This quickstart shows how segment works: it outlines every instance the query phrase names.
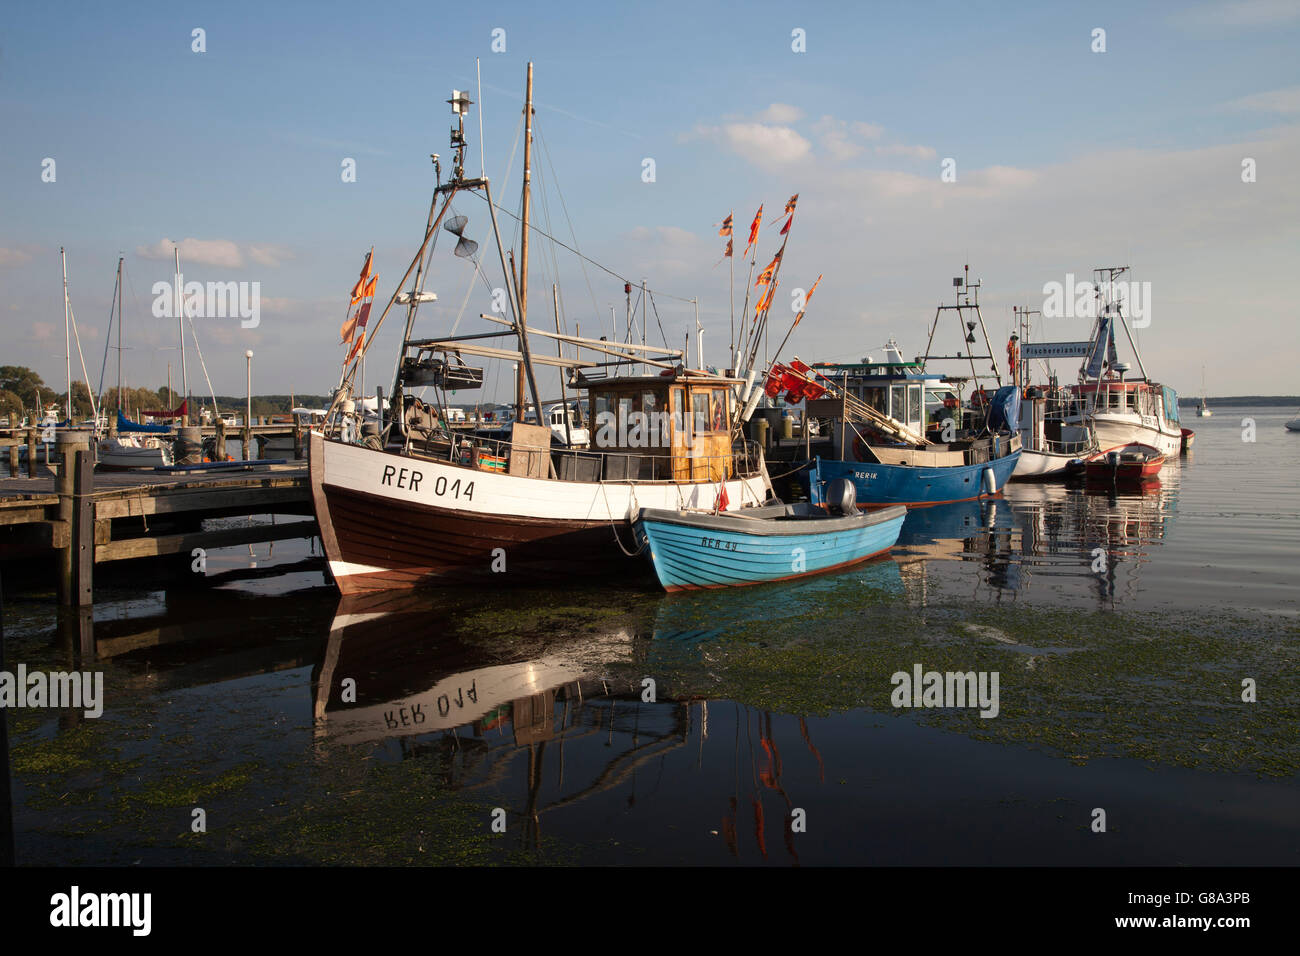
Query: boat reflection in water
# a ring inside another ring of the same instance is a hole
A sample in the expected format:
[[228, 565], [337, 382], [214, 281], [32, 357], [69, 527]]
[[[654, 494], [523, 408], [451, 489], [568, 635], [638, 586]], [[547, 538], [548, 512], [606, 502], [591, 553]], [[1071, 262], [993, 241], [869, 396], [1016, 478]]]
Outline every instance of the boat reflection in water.
[[[548, 597], [515, 596], [523, 607], [511, 607], [523, 634], [473, 636], [477, 614], [490, 603], [485, 599], [447, 611], [445, 594], [408, 591], [345, 596], [339, 604], [322, 657], [311, 673], [318, 745], [378, 745], [378, 751], [361, 747], [367, 757], [432, 760], [441, 783], [461, 797], [503, 807], [527, 850], [541, 849], [543, 817], [550, 819], [549, 832], [580, 839], [589, 834], [592, 815], [630, 814], [640, 802], [646, 804], [629, 826], [653, 827], [658, 817], [654, 796], [662, 788], [675, 813], [681, 799], [696, 805], [732, 858], [798, 863], [794, 837], [801, 823], [791, 791], [824, 784], [825, 764], [804, 717], [780, 715], [727, 700], [708, 699], [719, 678], [709, 675], [705, 645], [806, 613], [821, 600], [862, 594], [864, 588], [896, 595], [902, 587], [897, 564], [887, 559], [784, 585], [630, 599], [626, 614], [609, 624], [596, 623], [609, 596], [577, 591], [564, 597], [572, 612], [590, 611], [588, 623], [573, 628], [527, 624]], [[662, 775], [696, 775], [686, 795]], [[783, 839], [785, 855], [768, 847]]]
[[[1177, 506], [1178, 473], [1167, 465], [1163, 479], [1071, 486], [1031, 483], [1013, 484], [1001, 497], [910, 510], [893, 553], [913, 596], [923, 604], [933, 597], [933, 584], [966, 585], [968, 596], [995, 600], [1092, 596], [1102, 607], [1138, 598], [1140, 573], [1167, 535]], [[963, 569], [936, 562], [962, 561]]]

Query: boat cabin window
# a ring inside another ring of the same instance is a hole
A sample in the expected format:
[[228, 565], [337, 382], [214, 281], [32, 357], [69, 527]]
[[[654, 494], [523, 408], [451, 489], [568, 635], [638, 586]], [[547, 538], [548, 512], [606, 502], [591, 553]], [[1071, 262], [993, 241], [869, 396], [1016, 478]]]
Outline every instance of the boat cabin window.
[[714, 389], [712, 403], [713, 407], [712, 430], [717, 431], [726, 431], [728, 427], [727, 404], [727, 389]]
[[684, 428], [686, 420], [685, 415], [685, 393], [683, 388], [674, 388], [671, 393], [672, 409], [672, 421], [675, 429], [680, 430]]
[[865, 403], [873, 409], [884, 414], [888, 414], [886, 395], [886, 389], [883, 387], [864, 387], [860, 396]]
[[692, 402], [693, 424], [693, 432], [698, 434], [708, 430], [710, 418], [709, 413], [709, 393], [705, 391], [693, 391], [691, 396]]
[[900, 421], [906, 421], [906, 386], [900, 385], [893, 385], [891, 389], [889, 414], [894, 418]]
[[914, 426], [920, 425], [922, 420], [922, 388], [920, 384], [908, 386], [908, 413], [907, 422]]

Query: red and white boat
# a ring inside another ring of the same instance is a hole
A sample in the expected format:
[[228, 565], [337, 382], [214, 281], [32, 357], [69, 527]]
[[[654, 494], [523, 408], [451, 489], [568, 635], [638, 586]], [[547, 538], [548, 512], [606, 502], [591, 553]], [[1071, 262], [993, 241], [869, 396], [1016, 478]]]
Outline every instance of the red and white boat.
[[1112, 482], [1127, 481], [1140, 481], [1157, 477], [1166, 461], [1166, 456], [1150, 446], [1135, 445], [1096, 456], [1082, 463], [1082, 469], [1086, 480], [1091, 482], [1104, 481]]
[[[684, 351], [633, 344], [630, 340], [580, 338], [551, 331], [528, 325], [527, 305], [532, 66], [528, 67], [523, 197], [518, 270], [507, 264], [487, 179], [464, 176], [464, 116], [470, 100], [459, 92], [451, 100], [460, 129], [453, 128], [454, 172], [445, 184], [435, 156], [438, 180], [422, 243], [400, 285], [414, 275], [410, 291], [394, 293], [360, 352], [363, 357], [393, 303], [407, 305], [406, 329], [392, 390], [391, 419], [380, 422], [379, 435], [364, 435], [347, 374], [326, 421], [340, 423], [335, 436], [313, 430], [309, 442], [310, 485], [321, 538], [334, 580], [343, 594], [412, 586], [474, 574], [500, 582], [585, 569], [642, 571], [632, 525], [642, 509], [734, 511], [766, 504], [773, 496], [763, 457], [754, 443], [738, 440], [738, 420], [753, 389], [754, 376], [734, 377], [685, 368]], [[435, 298], [424, 290], [426, 253], [440, 226], [457, 237], [456, 256], [471, 257], [478, 244], [465, 238], [466, 216], [444, 218], [454, 199], [477, 191], [487, 200], [512, 320], [484, 315], [498, 330], [433, 339], [412, 339], [411, 332], [419, 303]], [[483, 370], [469, 367], [463, 357], [516, 363], [515, 419], [505, 434], [450, 428], [449, 393], [482, 386]], [[560, 401], [583, 398], [592, 412], [590, 451], [553, 445], [551, 427], [524, 421], [526, 380], [534, 408], [547, 408], [538, 391], [535, 367], [559, 370]], [[530, 350], [529, 339], [546, 338], [559, 354]], [[505, 335], [516, 337], [517, 351], [484, 343]], [[420, 387], [434, 391], [431, 403], [409, 394]], [[580, 349], [596, 357], [579, 361]]]
[[[1092, 333], [1089, 352], [1080, 371], [1080, 382], [1070, 389], [1080, 401], [1079, 411], [1068, 422], [1090, 425], [1101, 455], [1135, 445], [1150, 447], [1167, 456], [1177, 456], [1183, 444], [1183, 428], [1180, 422], [1177, 394], [1172, 387], [1156, 383], [1147, 375], [1140, 353], [1125, 320], [1120, 303], [1104, 291], [1098, 291], [1102, 301]], [[1127, 378], [1131, 365], [1117, 361], [1115, 342], [1117, 329], [1123, 331], [1136, 359], [1139, 377]], [[1127, 266], [1096, 270], [1099, 277], [1096, 285], [1099, 290], [1114, 289], [1115, 278], [1129, 270]]]

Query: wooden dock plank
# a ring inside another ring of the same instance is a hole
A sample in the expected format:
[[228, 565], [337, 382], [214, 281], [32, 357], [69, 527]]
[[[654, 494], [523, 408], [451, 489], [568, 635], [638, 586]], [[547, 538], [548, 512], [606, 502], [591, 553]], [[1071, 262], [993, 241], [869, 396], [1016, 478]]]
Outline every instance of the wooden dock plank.
[[116, 540], [95, 547], [95, 561], [101, 562], [178, 554], [189, 554], [195, 548], [210, 549], [281, 540], [312, 537], [317, 534], [316, 521], [310, 520], [275, 524], [257, 524], [249, 527], [214, 530]]

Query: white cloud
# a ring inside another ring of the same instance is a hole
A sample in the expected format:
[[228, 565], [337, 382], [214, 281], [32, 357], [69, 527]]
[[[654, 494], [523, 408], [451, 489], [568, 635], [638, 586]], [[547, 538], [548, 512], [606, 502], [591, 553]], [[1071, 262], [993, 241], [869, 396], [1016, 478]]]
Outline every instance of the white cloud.
[[1242, 97], [1227, 104], [1228, 108], [1236, 110], [1284, 113], [1300, 113], [1300, 85], [1276, 90], [1259, 92]]
[[257, 264], [274, 267], [279, 265], [283, 260], [295, 258], [292, 251], [282, 246], [270, 245], [251, 245], [246, 247], [246, 251], [250, 259]]
[[753, 117], [757, 122], [770, 123], [785, 125], [799, 121], [804, 115], [802, 110], [792, 105], [778, 103], [774, 103]]
[[244, 265], [246, 258], [256, 264], [269, 267], [279, 266], [283, 260], [294, 258], [292, 251], [285, 247], [271, 244], [248, 245], [243, 247], [231, 240], [186, 238], [177, 243], [172, 239], [165, 237], [156, 244], [136, 247], [136, 254], [147, 259], [168, 260], [173, 258], [173, 250], [178, 244], [183, 267], [187, 263], [230, 268], [238, 268]]
[[918, 145], [896, 144], [875, 145], [874, 150], [877, 155], [888, 156], [900, 156], [920, 160], [927, 160], [935, 158], [937, 152], [931, 147]]
[[27, 262], [31, 259], [31, 255], [22, 249], [12, 248], [0, 247], [0, 267], [20, 265]]
[[165, 237], [153, 246], [138, 246], [135, 253], [145, 259], [173, 259], [173, 251], [178, 245], [183, 265], [187, 263], [213, 265], [234, 268], [242, 265], [243, 259], [237, 244], [229, 240], [204, 240], [187, 238], [177, 243]]
[[790, 127], [753, 122], [735, 122], [717, 126], [696, 126], [695, 135], [709, 138], [722, 143], [736, 153], [763, 168], [774, 168], [791, 165], [808, 157], [812, 151], [811, 143]]

